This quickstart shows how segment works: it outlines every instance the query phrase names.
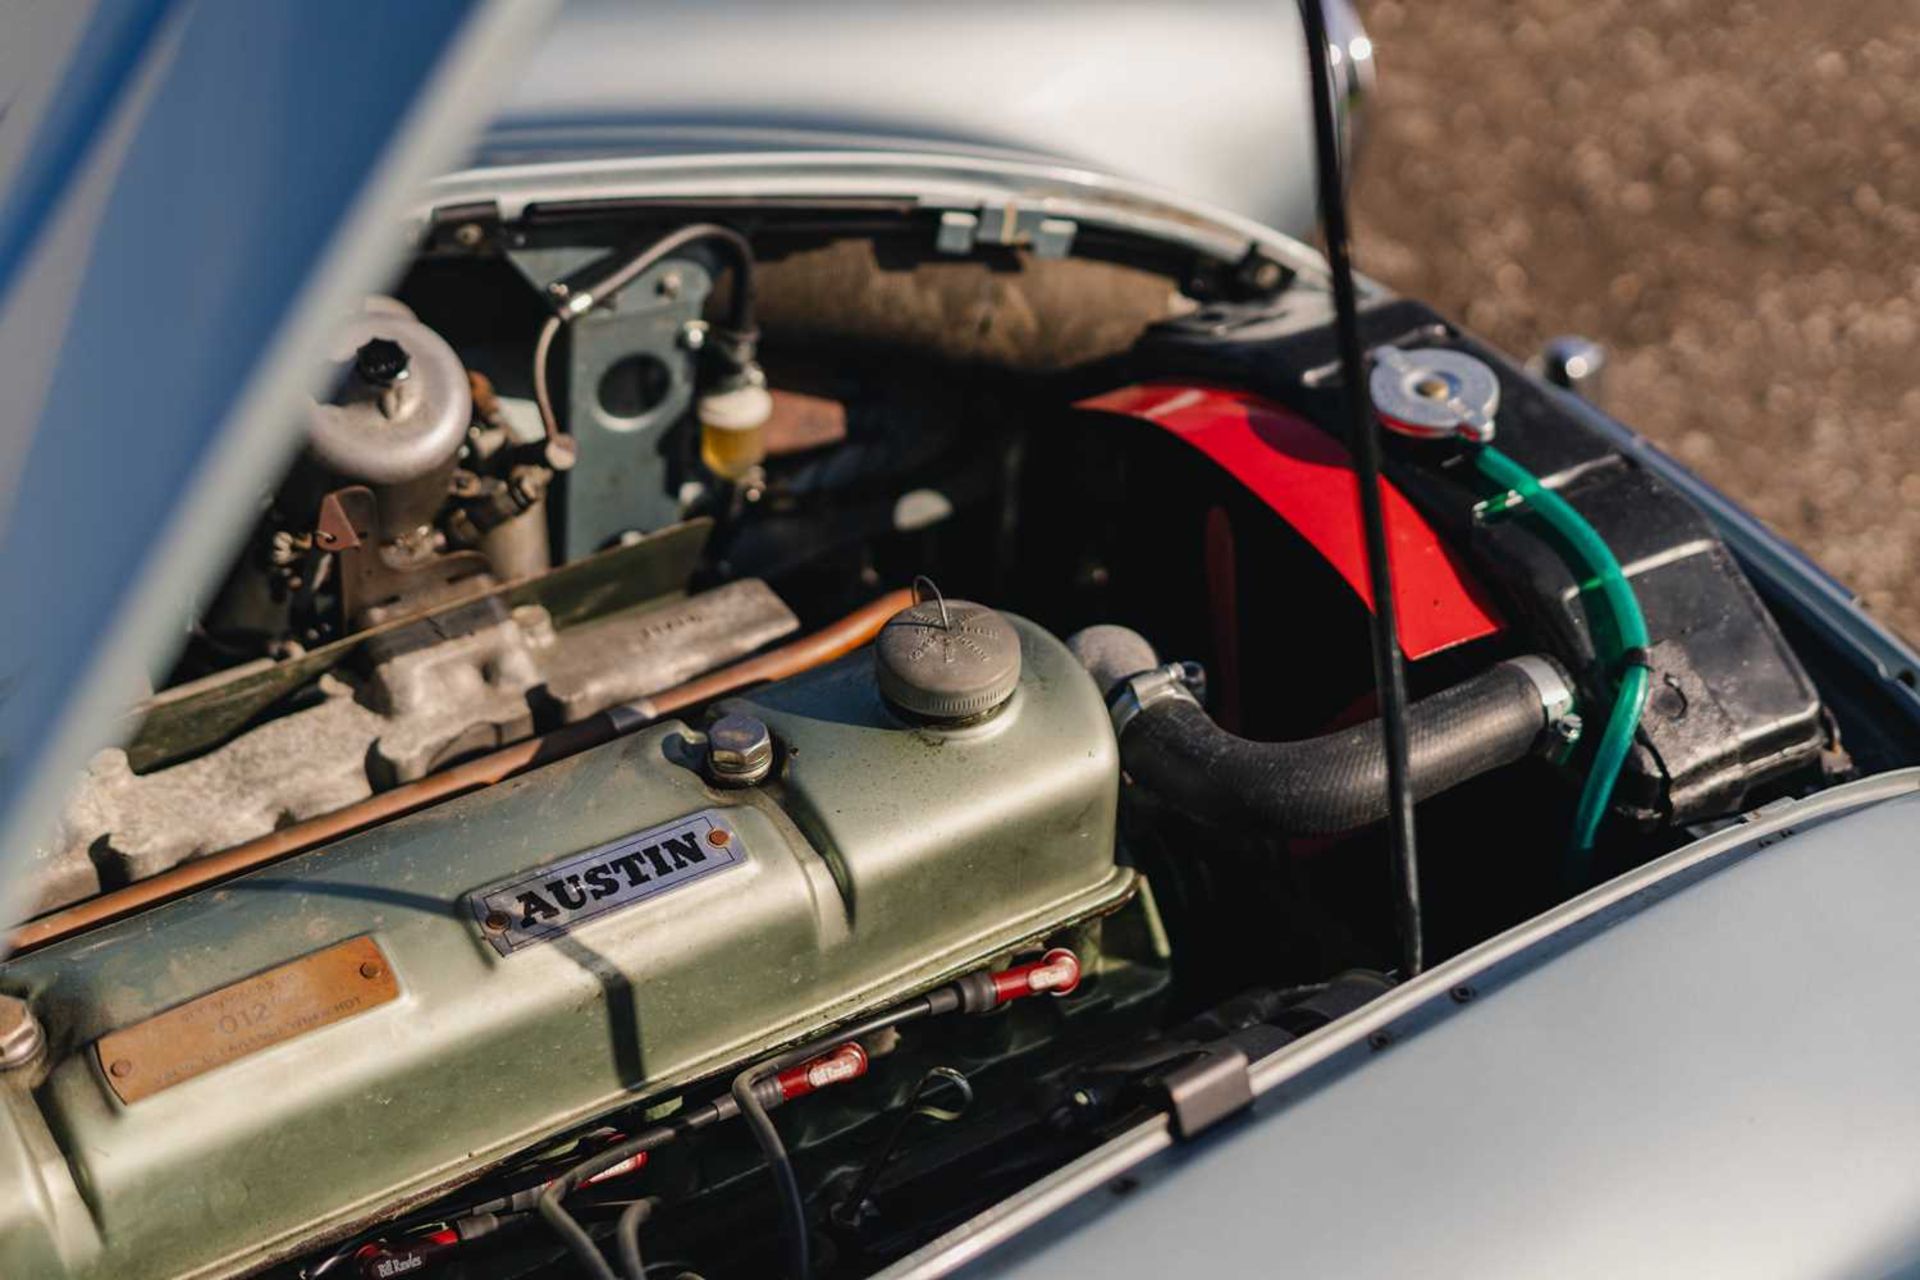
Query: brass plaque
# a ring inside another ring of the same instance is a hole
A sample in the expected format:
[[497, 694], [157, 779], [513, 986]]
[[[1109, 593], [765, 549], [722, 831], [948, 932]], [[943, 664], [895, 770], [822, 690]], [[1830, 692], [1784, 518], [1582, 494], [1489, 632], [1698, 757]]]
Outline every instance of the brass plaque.
[[372, 937], [358, 937], [222, 988], [101, 1038], [94, 1046], [106, 1081], [124, 1103], [132, 1103], [255, 1052], [394, 1000], [400, 991], [391, 966]]

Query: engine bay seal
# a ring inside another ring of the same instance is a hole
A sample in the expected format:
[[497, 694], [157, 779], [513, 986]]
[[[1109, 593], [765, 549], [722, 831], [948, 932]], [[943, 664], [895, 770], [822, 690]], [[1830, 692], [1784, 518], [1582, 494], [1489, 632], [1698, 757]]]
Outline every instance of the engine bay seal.
[[468, 895], [470, 910], [484, 937], [501, 956], [562, 936], [586, 922], [746, 862], [740, 838], [719, 810], [705, 810], [663, 825], [650, 828], [521, 874]]
[[94, 1047], [104, 1079], [122, 1103], [133, 1103], [243, 1057], [395, 1000], [400, 990], [392, 967], [373, 938], [363, 935], [225, 986], [101, 1038]]

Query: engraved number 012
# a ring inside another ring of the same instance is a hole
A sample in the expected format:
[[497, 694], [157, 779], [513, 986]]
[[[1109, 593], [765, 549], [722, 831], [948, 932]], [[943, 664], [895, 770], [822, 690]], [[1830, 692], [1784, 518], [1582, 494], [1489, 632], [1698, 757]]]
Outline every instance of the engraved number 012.
[[220, 1031], [230, 1035], [262, 1025], [268, 1020], [270, 1009], [268, 1004], [262, 1000], [237, 1012], [223, 1015], [218, 1021], [217, 1025]]

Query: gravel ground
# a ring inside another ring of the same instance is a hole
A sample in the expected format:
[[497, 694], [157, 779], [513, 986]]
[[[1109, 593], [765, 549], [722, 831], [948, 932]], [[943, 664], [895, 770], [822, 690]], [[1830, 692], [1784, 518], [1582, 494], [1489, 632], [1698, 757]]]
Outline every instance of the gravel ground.
[[1920, 636], [1920, 430], [1920, 283], [1920, 7], [1911, 0], [1766, 0], [1370, 0], [1361, 3], [1379, 52], [1380, 86], [1356, 183], [1358, 266], [1404, 292], [1430, 300], [1506, 350], [1525, 355], [1553, 333], [1582, 332], [1610, 348], [1605, 404], [1803, 546], [1909, 637]]

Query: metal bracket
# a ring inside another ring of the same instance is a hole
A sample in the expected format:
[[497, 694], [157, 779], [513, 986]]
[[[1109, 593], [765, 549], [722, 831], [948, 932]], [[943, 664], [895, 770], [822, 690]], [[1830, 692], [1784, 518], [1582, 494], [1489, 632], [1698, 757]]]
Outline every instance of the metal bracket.
[[1163, 1081], [1171, 1106], [1174, 1126], [1181, 1139], [1189, 1139], [1252, 1105], [1254, 1098], [1247, 1054], [1232, 1044], [1222, 1043], [1208, 1047], [1204, 1055], [1168, 1074]]
[[1003, 205], [981, 206], [978, 212], [951, 210], [942, 213], [935, 246], [939, 253], [963, 257], [982, 246], [1028, 247], [1038, 259], [1057, 259], [1069, 257], [1078, 226], [1070, 219], [1048, 216], [1043, 208], [1010, 202]]
[[460, 594], [470, 594], [492, 588], [491, 564], [480, 552], [469, 550], [441, 552], [430, 542], [379, 543], [373, 532], [379, 528], [378, 499], [368, 487], [355, 485], [332, 491], [323, 500], [315, 540], [318, 547], [338, 553], [338, 582], [345, 624], [350, 628], [384, 623], [431, 610]]
[[[714, 279], [697, 252], [665, 259], [566, 327], [565, 423], [579, 450], [579, 462], [557, 486], [561, 516], [556, 557], [570, 559], [598, 550], [630, 532], [660, 529], [681, 519], [681, 506], [663, 437], [692, 408], [695, 374], [690, 327], [697, 324]], [[566, 278], [608, 256], [606, 247], [562, 246], [512, 249], [507, 257], [537, 289]]]

